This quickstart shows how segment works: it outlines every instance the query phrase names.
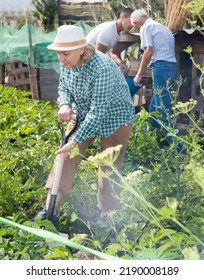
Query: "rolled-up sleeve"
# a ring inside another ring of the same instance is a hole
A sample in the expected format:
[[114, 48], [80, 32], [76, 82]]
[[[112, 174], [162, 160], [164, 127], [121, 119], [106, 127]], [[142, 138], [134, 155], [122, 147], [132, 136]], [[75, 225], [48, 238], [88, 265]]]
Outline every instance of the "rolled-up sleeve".
[[67, 86], [67, 73], [64, 72], [64, 68], [61, 67], [61, 72], [59, 81], [58, 92], [58, 98], [57, 100], [59, 107], [63, 105], [69, 105], [71, 108], [73, 101], [73, 97], [70, 91]]

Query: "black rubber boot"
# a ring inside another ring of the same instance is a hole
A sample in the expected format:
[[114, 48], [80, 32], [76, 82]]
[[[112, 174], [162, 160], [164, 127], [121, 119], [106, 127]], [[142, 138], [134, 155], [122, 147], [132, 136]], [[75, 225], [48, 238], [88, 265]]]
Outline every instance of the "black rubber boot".
[[44, 220], [46, 219], [46, 212], [47, 214], [46, 208], [43, 208], [41, 211], [36, 214], [32, 221], [36, 221], [37, 219]]
[[[36, 222], [37, 219], [44, 220], [46, 220], [47, 212], [46, 208], [44, 208], [39, 212], [38, 212], [32, 220], [32, 222]], [[58, 225], [59, 221], [59, 212], [55, 213], [53, 215], [52, 221], [51, 221], [55, 226]]]

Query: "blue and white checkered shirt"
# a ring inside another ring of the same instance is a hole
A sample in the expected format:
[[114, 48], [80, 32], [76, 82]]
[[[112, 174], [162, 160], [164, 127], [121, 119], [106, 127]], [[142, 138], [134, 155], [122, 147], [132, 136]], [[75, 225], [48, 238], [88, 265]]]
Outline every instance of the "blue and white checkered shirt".
[[62, 64], [61, 66], [60, 79], [58, 91], [59, 96], [58, 99], [59, 106], [66, 104], [73, 108], [73, 110], [77, 113], [79, 120], [79, 126], [73, 138], [74, 141], [79, 144], [87, 139], [96, 137], [105, 138], [109, 136], [123, 124], [132, 124], [134, 119], [134, 107], [128, 86], [120, 69], [108, 56], [100, 52], [96, 52], [96, 54], [79, 69], [74, 68], [67, 70]]

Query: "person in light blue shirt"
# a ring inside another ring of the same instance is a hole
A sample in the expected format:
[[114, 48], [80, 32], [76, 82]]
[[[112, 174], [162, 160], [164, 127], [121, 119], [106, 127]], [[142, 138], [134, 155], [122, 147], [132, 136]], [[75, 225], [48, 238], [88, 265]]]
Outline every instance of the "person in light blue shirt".
[[[177, 78], [177, 63], [175, 53], [175, 42], [173, 34], [168, 28], [161, 24], [150, 18], [145, 10], [141, 9], [134, 11], [131, 15], [131, 24], [140, 32], [141, 44], [141, 48], [143, 53], [140, 65], [135, 77], [134, 78], [134, 82], [137, 86], [141, 85], [141, 80], [146, 69], [149, 65], [152, 73], [153, 87], [153, 96], [150, 103], [149, 110], [151, 112], [159, 112], [161, 116], [159, 119], [165, 126], [161, 125], [155, 118], [150, 121], [153, 127], [157, 127], [161, 128], [168, 144], [172, 144], [172, 137], [168, 136], [168, 126], [173, 126], [170, 120], [171, 112], [171, 99], [170, 92]], [[178, 145], [178, 151], [182, 148]]]

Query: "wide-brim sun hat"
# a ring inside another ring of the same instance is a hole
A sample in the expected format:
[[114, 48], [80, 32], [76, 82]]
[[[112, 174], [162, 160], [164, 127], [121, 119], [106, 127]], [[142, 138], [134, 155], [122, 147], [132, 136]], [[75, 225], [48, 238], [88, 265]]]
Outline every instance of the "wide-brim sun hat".
[[47, 48], [52, 50], [59, 51], [66, 51], [78, 49], [83, 47], [87, 45], [86, 39], [82, 28], [77, 26], [69, 25], [63, 25], [57, 28], [57, 34], [52, 44], [48, 45]]

